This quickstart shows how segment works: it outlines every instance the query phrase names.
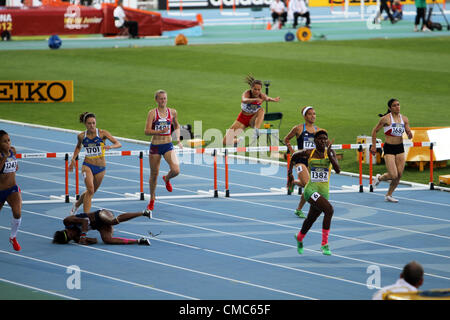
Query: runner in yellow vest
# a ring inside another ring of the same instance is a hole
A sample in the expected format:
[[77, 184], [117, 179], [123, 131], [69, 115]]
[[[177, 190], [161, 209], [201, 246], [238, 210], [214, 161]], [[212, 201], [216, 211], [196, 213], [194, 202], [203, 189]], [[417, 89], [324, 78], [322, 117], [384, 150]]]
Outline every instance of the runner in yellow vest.
[[300, 231], [296, 236], [297, 244], [297, 250], [299, 254], [303, 254], [303, 239], [315, 221], [323, 211], [324, 215], [322, 230], [322, 239], [321, 250], [324, 255], [332, 255], [328, 245], [328, 236], [331, 224], [331, 220], [334, 212], [333, 208], [329, 201], [329, 181], [332, 167], [337, 174], [341, 171], [337, 160], [335, 151], [331, 147], [333, 142], [328, 140], [328, 135], [326, 131], [321, 129], [315, 133], [314, 140], [316, 147], [310, 150], [300, 150], [293, 154], [290, 164], [288, 174], [288, 187], [290, 187], [294, 180], [292, 173], [293, 164], [296, 163], [297, 158], [308, 158], [308, 166], [310, 174], [310, 178], [304, 190], [304, 199], [310, 204], [310, 208], [307, 217], [304, 222]]

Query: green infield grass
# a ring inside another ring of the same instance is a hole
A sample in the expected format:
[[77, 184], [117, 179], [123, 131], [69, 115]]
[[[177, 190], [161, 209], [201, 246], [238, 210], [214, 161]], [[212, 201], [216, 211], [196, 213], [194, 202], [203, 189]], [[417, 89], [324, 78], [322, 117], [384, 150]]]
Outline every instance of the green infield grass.
[[[281, 138], [296, 124], [303, 120], [300, 114], [301, 106], [311, 105], [316, 108], [318, 126], [327, 129], [335, 144], [355, 143], [358, 135], [369, 135], [379, 119], [377, 114], [386, 112], [386, 102], [393, 96], [401, 101], [401, 113], [409, 117], [411, 127], [429, 127], [450, 126], [450, 36], [411, 39], [293, 42], [278, 43], [169, 46], [138, 48], [15, 51], [0, 51], [1, 70], [0, 80], [74, 80], [74, 102], [41, 104], [0, 104], [1, 118], [83, 131], [84, 126], [78, 122], [78, 115], [87, 110], [97, 115], [97, 127], [109, 130], [113, 135], [142, 140], [149, 140], [143, 133], [148, 110], [154, 106], [154, 91], [164, 88], [168, 93], [169, 106], [177, 108], [180, 124], [192, 124], [201, 120], [202, 132], [216, 127], [223, 134], [239, 114], [241, 93], [249, 87], [244, 82], [245, 76], [250, 73], [258, 79], [271, 81], [269, 96], [281, 96], [280, 103], [269, 103], [269, 112], [283, 112], [280, 133]], [[407, 168], [403, 180], [425, 183], [429, 181], [429, 171], [420, 172], [415, 168]], [[358, 172], [355, 151], [345, 151], [341, 165], [343, 171]], [[450, 174], [450, 165], [435, 171], [435, 184], [439, 175]], [[385, 171], [384, 165], [376, 165], [373, 173]], [[378, 137], [384, 139], [380, 131]]]

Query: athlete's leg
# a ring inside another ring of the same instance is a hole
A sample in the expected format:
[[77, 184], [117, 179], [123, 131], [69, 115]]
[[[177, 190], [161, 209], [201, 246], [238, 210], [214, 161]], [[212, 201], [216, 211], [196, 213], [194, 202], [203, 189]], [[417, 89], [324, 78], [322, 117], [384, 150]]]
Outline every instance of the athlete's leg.
[[322, 211], [317, 207], [313, 205], [311, 205], [307, 216], [302, 225], [302, 227], [300, 231], [297, 236], [297, 240], [299, 241], [303, 241], [303, 239], [314, 223], [320, 215]]
[[332, 206], [328, 200], [321, 196], [316, 200], [314, 205], [319, 208], [323, 213], [324, 211], [324, 217], [323, 222], [322, 229], [328, 230], [330, 229], [332, 217], [334, 213], [334, 210]]
[[15, 219], [19, 219], [21, 218], [22, 200], [21, 193], [19, 192], [12, 192], [7, 198], [7, 202], [11, 208], [13, 216]]
[[10, 241], [12, 244], [14, 249], [17, 251], [21, 250], [21, 246], [18, 243], [16, 239], [17, 233], [21, 223], [21, 214], [22, 202], [21, 193], [19, 192], [12, 192], [7, 198], [7, 202], [11, 208], [13, 216], [11, 222]]
[[295, 184], [302, 187], [306, 186], [306, 185], [309, 181], [309, 173], [307, 168], [304, 164], [300, 163], [295, 165], [296, 170], [298, 175], [298, 180], [295, 180], [294, 183]]
[[151, 200], [155, 201], [155, 194], [157, 183], [157, 178], [159, 174], [160, 165], [161, 159], [161, 155], [157, 154], [150, 154], [149, 158], [150, 172], [150, 177], [149, 181], [150, 187], [150, 196]]
[[[334, 210], [328, 200], [322, 196], [319, 196], [315, 201], [313, 205], [319, 208], [323, 213], [324, 211], [324, 216], [322, 226], [322, 235], [321, 250], [324, 255], [332, 255], [328, 245], [328, 237], [331, 225], [332, 215], [333, 217]], [[314, 202], [314, 194], [310, 200]]]
[[99, 231], [102, 239], [105, 244], [124, 245], [136, 244], [143, 245], [150, 245], [150, 241], [149, 240], [145, 238], [135, 239], [130, 239], [118, 237], [113, 237], [113, 227], [109, 225], [107, 226], [102, 226]]
[[386, 181], [394, 179], [396, 179], [398, 174], [397, 169], [397, 167], [395, 159], [395, 155], [391, 154], [385, 154], [384, 157], [387, 172], [380, 176], [380, 181]]
[[106, 244], [117, 244], [121, 245], [128, 244], [136, 244], [139, 240], [122, 238], [117, 237], [113, 237], [113, 227], [109, 225], [106, 225], [101, 227], [99, 231], [103, 242]]
[[235, 120], [231, 127], [227, 129], [226, 134], [223, 140], [223, 145], [230, 146], [230, 145], [234, 145], [237, 141], [237, 136], [238, 136], [243, 132], [246, 127], [245, 125], [240, 122], [236, 120]]
[[387, 193], [386, 196], [392, 196], [393, 191], [394, 191], [398, 184], [399, 179], [398, 176], [398, 167], [396, 161], [396, 155], [392, 154], [389, 154], [384, 156], [386, 167], [388, 172], [383, 175], [380, 179], [381, 181], [386, 180], [391, 180], [389, 188]]
[[79, 200], [81, 200], [83, 204], [83, 208], [84, 212], [90, 212], [92, 199], [94, 195], [101, 183], [105, 175], [106, 171], [104, 170], [98, 173], [94, 176], [91, 169], [86, 166], [82, 166], [82, 173], [85, 179], [86, 191], [82, 195]]
[[116, 225], [123, 222], [133, 219], [137, 217], [143, 216], [145, 214], [142, 212], [137, 212], [133, 213], [124, 213], [119, 215], [113, 220], [112, 225]]
[[257, 112], [253, 115], [250, 121], [250, 127], [257, 129], [259, 129], [261, 126], [264, 120], [264, 115], [265, 113], [263, 108], [259, 108]]
[[[308, 183], [309, 179], [309, 173], [307, 168], [304, 164], [300, 163], [296, 165], [296, 167], [298, 175], [298, 179], [293, 182], [300, 187], [303, 187]], [[303, 207], [306, 203], [306, 201], [304, 198], [303, 194], [302, 194], [296, 211], [295, 214], [300, 217], [303, 218], [305, 217], [303, 212], [302, 211]]]
[[175, 150], [170, 150], [163, 155], [164, 158], [168, 164], [170, 169], [168, 173], [165, 177], [166, 182], [167, 182], [172, 178], [176, 177], [180, 172], [179, 162]]
[[304, 249], [303, 248], [303, 240], [309, 230], [320, 215], [321, 213], [320, 209], [312, 205], [311, 205], [307, 216], [302, 225], [301, 229], [296, 236], [297, 246], [297, 253], [302, 254]]
[[[321, 249], [324, 255], [331, 255], [328, 245], [328, 237], [331, 224], [332, 217], [334, 212], [333, 208], [327, 199], [315, 192], [308, 201], [311, 205], [310, 210], [300, 232], [297, 237], [297, 241], [301, 242], [308, 231], [321, 212], [324, 212], [324, 216], [322, 226], [322, 240]], [[310, 221], [309, 219], [311, 212], [313, 215]]]
[[391, 197], [393, 193], [399, 184], [400, 181], [404, 170], [405, 162], [405, 155], [406, 154], [403, 153], [395, 155], [395, 170], [397, 173], [395, 179], [392, 179], [388, 192], [386, 195]]

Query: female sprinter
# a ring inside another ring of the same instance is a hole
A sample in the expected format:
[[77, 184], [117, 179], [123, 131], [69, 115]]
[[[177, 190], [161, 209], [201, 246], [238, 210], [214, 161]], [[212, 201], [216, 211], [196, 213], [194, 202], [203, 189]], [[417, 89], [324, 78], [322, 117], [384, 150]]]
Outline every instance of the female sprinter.
[[[294, 151], [289, 141], [295, 136], [297, 141], [298, 150], [307, 150], [315, 148], [314, 135], [318, 128], [314, 125], [316, 118], [316, 114], [315, 109], [311, 106], [304, 106], [301, 111], [304, 119], [304, 123], [294, 126], [284, 139], [285, 145], [289, 148], [289, 152], [293, 155]], [[307, 168], [308, 164], [308, 158], [299, 158], [299, 162], [294, 164], [298, 175], [298, 180], [294, 180], [294, 184], [303, 187], [308, 183], [309, 175]], [[306, 202], [302, 193], [300, 201], [295, 213], [299, 218], [307, 218], [302, 211], [302, 209]]]
[[408, 118], [405, 116], [400, 114], [400, 104], [398, 100], [393, 98], [388, 101], [388, 110], [386, 114], [378, 114], [381, 118], [377, 125], [372, 129], [372, 145], [370, 150], [372, 154], [376, 154], [376, 136], [378, 131], [383, 127], [385, 136], [384, 150], [384, 158], [386, 166], [388, 172], [381, 175], [377, 174], [374, 180], [374, 188], [382, 181], [391, 180], [389, 188], [385, 198], [386, 201], [395, 203], [399, 201], [391, 196], [398, 185], [404, 169], [405, 163], [405, 158], [403, 142], [403, 133], [406, 132], [408, 139], [412, 139], [413, 135], [410, 129]]
[[303, 240], [309, 230], [317, 218], [324, 212], [324, 216], [322, 226], [322, 239], [321, 250], [324, 255], [332, 255], [328, 243], [328, 236], [334, 211], [332, 206], [329, 201], [329, 182], [332, 166], [336, 173], [340, 173], [340, 168], [337, 161], [335, 151], [331, 149], [333, 143], [328, 140], [328, 135], [325, 130], [321, 129], [316, 132], [314, 137], [315, 149], [305, 150], [300, 150], [293, 154], [288, 173], [289, 186], [293, 184], [294, 178], [292, 174], [293, 165], [300, 158], [308, 158], [308, 165], [310, 174], [310, 178], [303, 193], [305, 200], [309, 202], [310, 208], [307, 216], [303, 223], [301, 230], [296, 236], [297, 244], [297, 250], [299, 254], [303, 254]]
[[174, 130], [176, 139], [179, 147], [182, 148], [180, 141], [180, 127], [176, 110], [167, 107], [167, 93], [163, 90], [158, 90], [155, 94], [155, 100], [157, 104], [157, 108], [151, 109], [148, 114], [145, 129], [145, 134], [152, 136], [150, 148], [149, 162], [150, 166], [150, 200], [147, 209], [154, 210], [155, 194], [161, 159], [163, 156], [170, 168], [166, 176], [162, 177], [165, 183], [167, 191], [172, 192], [172, 187], [170, 180], [178, 175], [180, 171], [179, 164], [172, 142], [172, 124]]
[[252, 75], [248, 75], [245, 80], [251, 88], [242, 94], [241, 103], [241, 109], [242, 109], [237, 118], [227, 131], [223, 141], [223, 145], [232, 145], [237, 143], [237, 136], [239, 135], [249, 126], [255, 129], [254, 138], [258, 138], [259, 134], [259, 129], [261, 126], [264, 119], [264, 110], [260, 105], [265, 101], [276, 102], [280, 101], [280, 97], [272, 98], [261, 92], [263, 84], [261, 80], [255, 80]]
[[17, 241], [16, 236], [21, 223], [21, 214], [22, 200], [20, 190], [16, 183], [15, 174], [18, 169], [18, 163], [16, 159], [16, 149], [11, 146], [11, 141], [8, 133], [3, 130], [0, 130], [0, 202], [0, 211], [6, 201], [11, 208], [13, 217], [12, 219], [11, 226], [10, 236], [9, 240], [15, 250], [20, 252], [21, 247]]
[[82, 213], [66, 217], [63, 221], [65, 229], [60, 231], [56, 231], [53, 239], [53, 243], [66, 244], [71, 240], [77, 243], [87, 245], [97, 243], [97, 239], [87, 237], [86, 235], [89, 230], [98, 230], [102, 239], [105, 244], [127, 244], [150, 245], [150, 241], [144, 237], [137, 240], [113, 237], [113, 226], [118, 224], [140, 216], [145, 216], [151, 219], [151, 211], [145, 209], [143, 212], [129, 213], [125, 213], [115, 217], [111, 211], [103, 209], [94, 212], [86, 213]]
[[[70, 213], [74, 215], [82, 203], [84, 212], [89, 212], [91, 208], [91, 202], [94, 194], [100, 186], [105, 175], [106, 163], [104, 154], [106, 150], [122, 147], [121, 143], [114, 138], [108, 131], [96, 128], [96, 116], [92, 113], [86, 112], [80, 115], [79, 120], [82, 123], [86, 126], [86, 131], [80, 133], [77, 137], [77, 144], [69, 166], [69, 170], [72, 171], [74, 166], [75, 160], [84, 146], [86, 154], [82, 166], [82, 174], [85, 182], [86, 190], [74, 204]], [[110, 145], [105, 144], [106, 140], [109, 140], [114, 144]]]

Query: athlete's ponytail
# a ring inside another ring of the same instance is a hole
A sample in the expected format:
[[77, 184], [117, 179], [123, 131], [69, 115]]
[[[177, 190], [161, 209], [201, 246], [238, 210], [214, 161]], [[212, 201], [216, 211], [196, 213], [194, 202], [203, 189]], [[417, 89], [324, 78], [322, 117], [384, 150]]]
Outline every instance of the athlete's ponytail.
[[261, 80], [257, 80], [253, 77], [254, 76], [250, 74], [246, 76], [245, 81], [250, 87], [252, 87], [256, 84], [258, 84], [262, 86], [263, 84]]

